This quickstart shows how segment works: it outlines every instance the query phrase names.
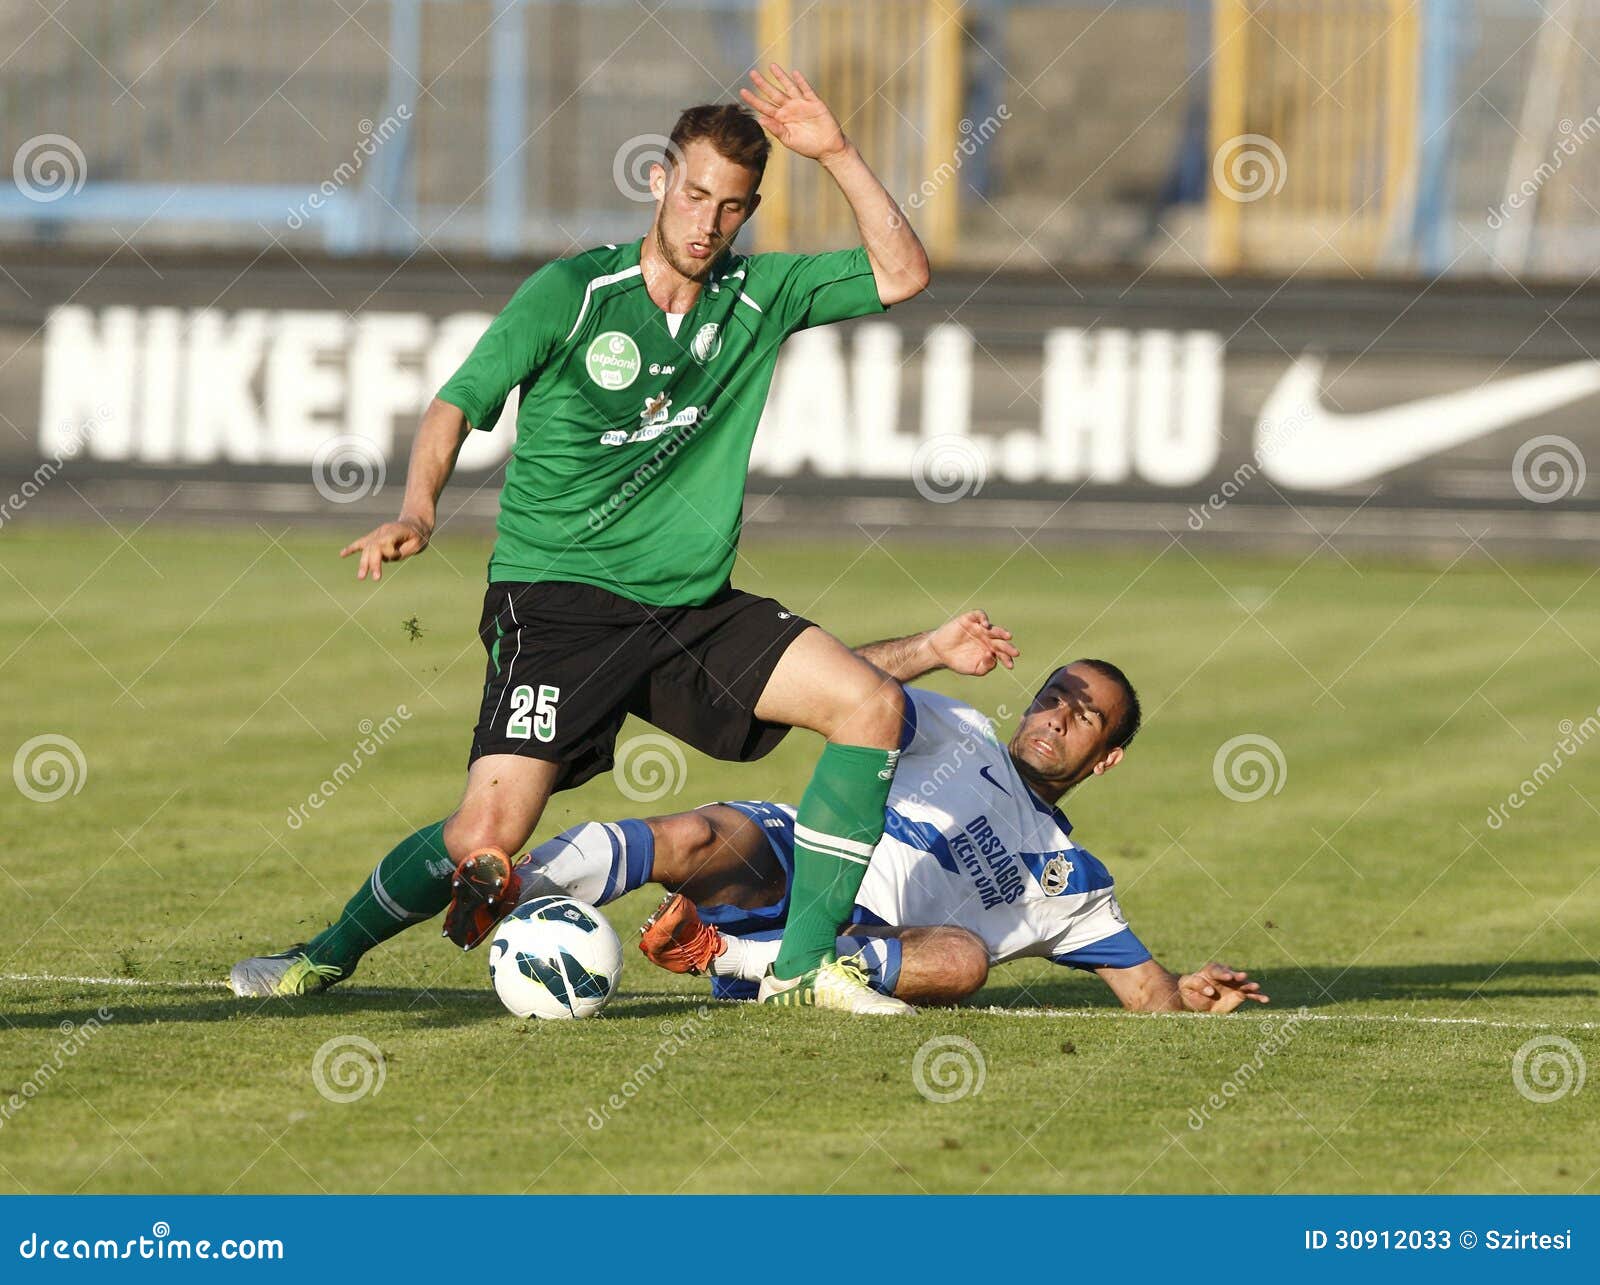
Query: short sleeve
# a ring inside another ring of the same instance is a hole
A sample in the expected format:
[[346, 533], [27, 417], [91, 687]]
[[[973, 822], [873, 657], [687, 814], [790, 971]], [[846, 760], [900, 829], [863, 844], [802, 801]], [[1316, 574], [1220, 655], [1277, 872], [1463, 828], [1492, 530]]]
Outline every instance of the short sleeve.
[[774, 295], [768, 310], [786, 333], [885, 311], [865, 247], [813, 255], [771, 254], [759, 256], [767, 273], [782, 277], [782, 283]]
[[438, 398], [459, 408], [474, 429], [493, 430], [511, 390], [539, 371], [561, 344], [573, 320], [574, 306], [557, 261], [546, 265], [526, 280], [484, 333], [463, 363], [438, 392]]
[[1055, 963], [1087, 970], [1107, 967], [1116, 968], [1134, 967], [1152, 958], [1151, 953], [1127, 925], [1112, 889], [1108, 887], [1097, 891], [1074, 919], [1067, 933], [1052, 946], [1051, 957]]

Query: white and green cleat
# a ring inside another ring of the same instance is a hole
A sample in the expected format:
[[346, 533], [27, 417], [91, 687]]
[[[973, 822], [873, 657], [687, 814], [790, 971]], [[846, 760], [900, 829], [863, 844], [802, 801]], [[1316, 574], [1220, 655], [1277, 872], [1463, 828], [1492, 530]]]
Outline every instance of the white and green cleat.
[[319, 965], [310, 960], [301, 944], [275, 955], [249, 958], [236, 963], [230, 971], [229, 985], [235, 995], [241, 997], [296, 997], [320, 992], [343, 978], [343, 971], [333, 965]]
[[864, 969], [854, 957], [828, 961], [792, 980], [777, 979], [769, 968], [761, 983], [758, 997], [759, 1003], [790, 1006], [810, 1006], [861, 1015], [888, 1016], [908, 1015], [915, 1011], [912, 1006], [891, 996], [883, 995], [870, 986]]

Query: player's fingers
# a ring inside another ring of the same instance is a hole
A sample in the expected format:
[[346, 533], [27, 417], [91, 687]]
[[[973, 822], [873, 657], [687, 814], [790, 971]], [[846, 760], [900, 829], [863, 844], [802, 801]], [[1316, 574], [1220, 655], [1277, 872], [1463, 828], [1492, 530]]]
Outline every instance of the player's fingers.
[[794, 79], [804, 96], [811, 99], [817, 99], [817, 95], [800, 70], [797, 68], [792, 71]]
[[359, 551], [363, 546], [364, 537], [351, 543], [343, 548], [339, 553], [339, 557], [344, 558], [355, 552]]
[[790, 79], [789, 74], [776, 62], [772, 62], [769, 67], [773, 77], [780, 87], [785, 95], [792, 97], [800, 96], [794, 82]]
[[1267, 994], [1260, 992], [1255, 992], [1248, 995], [1248, 998], [1260, 1003], [1269, 1003], [1270, 999]]
[[751, 69], [750, 77], [763, 106], [770, 108], [776, 108], [781, 105], [782, 97], [778, 90], [764, 77], [758, 69]]

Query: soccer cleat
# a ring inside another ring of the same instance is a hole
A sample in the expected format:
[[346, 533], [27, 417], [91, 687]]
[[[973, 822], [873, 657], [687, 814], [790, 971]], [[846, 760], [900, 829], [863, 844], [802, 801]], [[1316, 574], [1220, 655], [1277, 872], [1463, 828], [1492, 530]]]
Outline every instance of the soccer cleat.
[[337, 966], [315, 964], [305, 953], [305, 943], [300, 943], [279, 954], [245, 959], [235, 964], [230, 972], [229, 985], [235, 995], [241, 997], [292, 997], [308, 995], [321, 991], [343, 979], [344, 974]]
[[669, 893], [641, 927], [639, 948], [651, 962], [670, 972], [699, 975], [705, 972], [712, 960], [726, 951], [726, 941], [715, 926], [704, 923], [699, 917], [694, 903], [680, 893]]
[[856, 955], [845, 959], [829, 961], [793, 980], [785, 981], [776, 978], [769, 968], [760, 985], [758, 1001], [765, 1004], [818, 1007], [855, 1014], [883, 1016], [912, 1014], [915, 1010], [912, 1006], [891, 996], [882, 995], [871, 987]]
[[482, 942], [492, 931], [498, 922], [517, 905], [521, 882], [506, 854], [497, 848], [481, 848], [458, 863], [452, 885], [452, 898], [446, 911], [442, 933], [463, 950], [470, 950]]

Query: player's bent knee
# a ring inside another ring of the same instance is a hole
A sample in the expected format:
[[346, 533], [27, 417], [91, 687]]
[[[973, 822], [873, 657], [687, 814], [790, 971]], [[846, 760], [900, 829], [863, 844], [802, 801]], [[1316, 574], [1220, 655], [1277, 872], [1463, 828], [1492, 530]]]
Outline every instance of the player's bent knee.
[[515, 859], [531, 836], [531, 829], [522, 818], [476, 814], [462, 810], [454, 814], [446, 821], [443, 833], [446, 848], [452, 860], [458, 862], [470, 855], [485, 848], [496, 848]]
[[899, 747], [905, 716], [905, 695], [901, 685], [873, 670], [863, 674], [863, 682], [846, 696], [845, 715], [830, 738], [841, 743], [867, 745], [884, 748]]
[[964, 998], [980, 990], [987, 981], [989, 964], [987, 946], [977, 935], [963, 928], [949, 927], [940, 930], [942, 939], [940, 945], [948, 963], [949, 983], [957, 998]]
[[668, 864], [683, 878], [688, 877], [699, 864], [716, 849], [717, 833], [711, 818], [700, 810], [651, 818], [647, 821], [655, 841], [658, 874]]

